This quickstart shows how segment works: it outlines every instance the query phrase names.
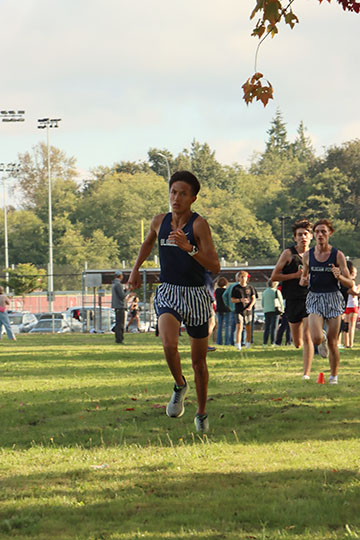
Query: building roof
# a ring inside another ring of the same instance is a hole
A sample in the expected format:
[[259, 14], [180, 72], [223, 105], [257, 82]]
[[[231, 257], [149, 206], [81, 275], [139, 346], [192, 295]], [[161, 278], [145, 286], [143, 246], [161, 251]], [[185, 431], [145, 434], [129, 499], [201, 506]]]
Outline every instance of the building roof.
[[[264, 283], [270, 278], [274, 265], [266, 265], [262, 266], [249, 266], [227, 267], [222, 267], [218, 276], [213, 276], [214, 280], [221, 275], [227, 278], [229, 282], [234, 282], [236, 273], [242, 270], [247, 271], [250, 275], [250, 283]], [[92, 270], [87, 270], [81, 274], [85, 277], [85, 281], [88, 277], [91, 278], [95, 274], [101, 275], [101, 281], [103, 285], [111, 284], [115, 276], [116, 269], [96, 269]], [[140, 268], [140, 273], [142, 276], [146, 276], [146, 283], [151, 285], [159, 282], [160, 272], [160, 268], [145, 268]], [[131, 269], [122, 269], [123, 275], [123, 282], [126, 283], [130, 275]]]

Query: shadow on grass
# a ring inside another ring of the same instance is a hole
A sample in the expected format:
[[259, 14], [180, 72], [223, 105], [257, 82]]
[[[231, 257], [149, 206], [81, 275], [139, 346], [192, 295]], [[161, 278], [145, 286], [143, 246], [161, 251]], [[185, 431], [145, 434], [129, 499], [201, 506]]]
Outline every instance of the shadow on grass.
[[[141, 445], [156, 444], [170, 436], [172, 440], [191, 441], [194, 431], [193, 418], [196, 411], [196, 398], [187, 339], [181, 338], [184, 372], [190, 383], [191, 389], [187, 399], [185, 416], [178, 419], [168, 419], [165, 414], [165, 408], [172, 391], [172, 380], [162, 354], [161, 345], [154, 335], [141, 334], [129, 337], [129, 346], [119, 349], [112, 344], [113, 336], [71, 336], [66, 340], [59, 336], [34, 337], [34, 346], [44, 343], [41, 359], [36, 362], [36, 349], [20, 351], [11, 347], [11, 355], [0, 364], [3, 386], [0, 398], [0, 446], [29, 448], [32, 444], [50, 445], [50, 440], [61, 446], [117, 446], [124, 443]], [[358, 390], [359, 376], [356, 360], [352, 361], [353, 366], [341, 367], [349, 374], [339, 386], [317, 385], [314, 380], [304, 383], [296, 372], [301, 366], [300, 352], [293, 349], [289, 360], [289, 350], [271, 349], [265, 353], [260, 347], [244, 354], [225, 348], [209, 356], [210, 378], [208, 411], [210, 419], [210, 439], [215, 441], [268, 443], [287, 440], [300, 441], [311, 439], [330, 440], [360, 437], [359, 404]], [[71, 347], [62, 347], [63, 342], [76, 345], [73, 359]], [[315, 360], [314, 366], [326, 366], [326, 360]], [[32, 343], [31, 336], [25, 336], [21, 343]]]
[[[35, 443], [49, 445], [53, 440], [60, 446], [116, 446], [124, 443], [141, 445], [156, 444], [170, 436], [173, 441], [180, 439], [190, 443], [194, 431], [193, 418], [196, 411], [195, 393], [193, 388], [185, 401], [186, 409], [183, 418], [171, 419], [165, 415], [165, 407], [171, 392], [171, 385], [163, 382], [168, 376], [165, 367], [163, 376], [146, 382], [141, 386], [130, 379], [119, 379], [118, 384], [101, 384], [101, 378], [95, 379], [92, 386], [51, 390], [2, 393], [1, 403], [2, 429], [0, 436], [0, 447], [9, 448], [14, 446], [27, 448]], [[278, 382], [274, 391], [249, 384], [240, 386], [236, 392], [210, 394], [208, 408], [211, 427], [209, 437], [212, 441], [263, 443], [286, 441], [349, 439], [360, 437], [360, 421], [358, 417], [357, 388], [342, 388], [341, 395], [336, 387], [315, 387], [317, 394], [314, 398], [314, 388], [300, 383], [289, 390], [288, 384]]]
[[357, 472], [345, 469], [336, 471], [327, 469], [301, 470], [281, 470], [277, 472], [252, 473], [234, 472], [229, 474], [215, 473], [176, 473], [174, 463], [156, 470], [152, 467], [133, 468], [130, 472], [121, 471], [114, 462], [109, 469], [99, 471], [79, 469], [64, 473], [41, 473], [30, 475], [16, 475], [0, 483], [1, 492], [7, 499], [7, 506], [0, 513], [0, 532], [18, 537], [96, 539], [117, 538], [116, 534], [122, 534], [122, 540], [139, 538], [144, 534], [150, 540], [167, 539], [191, 540], [195, 537], [211, 540], [219, 539], [272, 538], [281, 533], [281, 538], [330, 538], [329, 533], [338, 533], [342, 539], [347, 524], [354, 530], [360, 526], [360, 515], [358, 511], [360, 500], [359, 476]]

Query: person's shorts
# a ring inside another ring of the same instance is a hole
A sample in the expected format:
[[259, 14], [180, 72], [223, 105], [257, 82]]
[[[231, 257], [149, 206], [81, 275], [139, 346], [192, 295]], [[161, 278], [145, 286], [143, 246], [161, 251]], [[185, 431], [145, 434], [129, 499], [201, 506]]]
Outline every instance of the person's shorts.
[[237, 324], [241, 324], [242, 320], [245, 325], [246, 326], [250, 324], [251, 324], [252, 318], [252, 314], [251, 310], [249, 311], [243, 311], [242, 313], [238, 313], [236, 314], [236, 318]]
[[154, 307], [157, 317], [165, 313], [171, 313], [180, 323], [183, 322], [189, 335], [197, 340], [208, 336], [208, 322], [212, 314], [212, 299], [211, 295], [205, 286], [193, 287], [169, 284], [170, 283], [161, 283], [156, 291], [154, 299]]
[[331, 319], [340, 316], [344, 313], [345, 309], [345, 301], [343, 296], [340, 291], [331, 292], [323, 293], [318, 293], [309, 291], [306, 299], [306, 307], [308, 314], [316, 314], [323, 317], [325, 319]]
[[359, 313], [359, 307], [355, 306], [356, 307], [346, 307], [345, 312], [345, 314], [356, 313], [356, 314]]
[[306, 297], [302, 298], [294, 299], [286, 299], [285, 306], [285, 311], [289, 322], [294, 324], [299, 323], [308, 316], [305, 303], [306, 301]]

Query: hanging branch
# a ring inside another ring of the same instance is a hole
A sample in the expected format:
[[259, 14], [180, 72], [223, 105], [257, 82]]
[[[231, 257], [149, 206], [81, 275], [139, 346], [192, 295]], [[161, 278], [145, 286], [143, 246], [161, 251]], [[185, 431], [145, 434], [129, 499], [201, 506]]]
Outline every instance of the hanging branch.
[[[274, 37], [278, 32], [277, 24], [283, 19], [292, 29], [299, 21], [297, 17], [290, 8], [295, 0], [289, 0], [288, 5], [284, 8], [282, 7], [281, 0], [256, 0], [256, 5], [251, 14], [250, 19], [253, 19], [257, 12], [261, 12], [262, 15], [257, 22], [256, 26], [252, 32], [252, 36], [257, 36], [260, 40], [256, 49], [255, 58], [254, 73], [242, 86], [244, 93], [243, 98], [247, 105], [254, 100], [261, 101], [265, 107], [269, 100], [273, 98], [273, 88], [270, 82], [263, 78], [263, 74], [257, 71], [257, 67], [258, 55], [260, 47], [266, 38], [270, 35]], [[342, 6], [344, 10], [356, 13], [360, 13], [360, 0], [335, 0]], [[324, 0], [319, 0], [320, 4]], [[328, 0], [329, 4], [332, 1]]]

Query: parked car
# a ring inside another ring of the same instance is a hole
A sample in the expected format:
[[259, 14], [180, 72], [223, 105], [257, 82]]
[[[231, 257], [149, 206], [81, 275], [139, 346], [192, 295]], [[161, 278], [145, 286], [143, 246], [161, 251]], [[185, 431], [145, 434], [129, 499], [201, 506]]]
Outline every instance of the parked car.
[[8, 311], [8, 315], [10, 323], [13, 333], [26, 333], [30, 331], [37, 323], [37, 319], [35, 315], [29, 312]]
[[39, 320], [50, 319], [54, 318], [55, 319], [61, 319], [66, 320], [66, 314], [62, 312], [44, 312], [42, 313], [41, 313], [38, 319]]
[[71, 332], [71, 328], [67, 321], [61, 318], [55, 318], [53, 319], [43, 319], [39, 320], [37, 324], [31, 329], [29, 333], [33, 334], [34, 333], [67, 333]]
[[115, 313], [114, 309], [107, 307], [102, 307], [100, 312], [100, 307], [97, 306], [94, 313], [94, 308], [89, 306], [73, 306], [75, 307], [68, 308], [65, 313], [68, 321], [71, 327], [72, 331], [97, 332], [109, 332], [115, 323]]

